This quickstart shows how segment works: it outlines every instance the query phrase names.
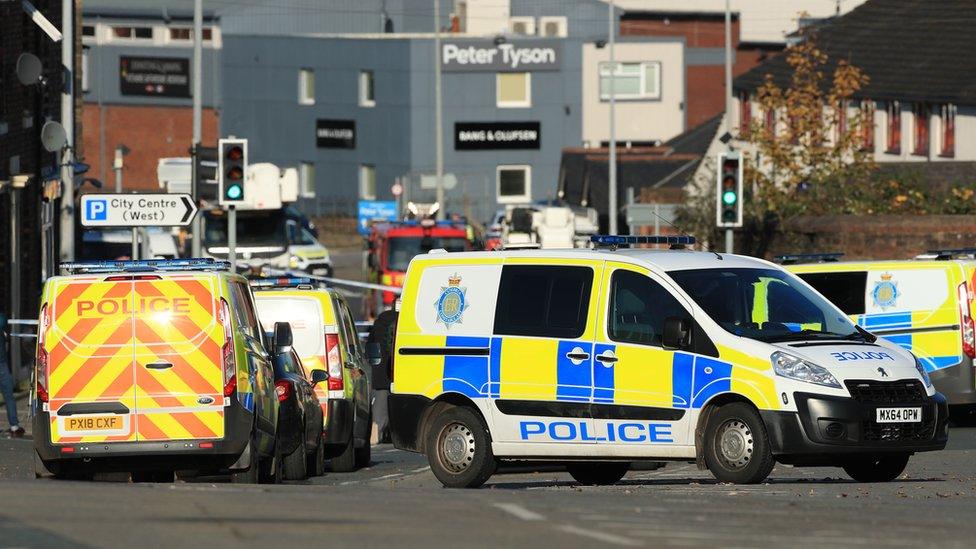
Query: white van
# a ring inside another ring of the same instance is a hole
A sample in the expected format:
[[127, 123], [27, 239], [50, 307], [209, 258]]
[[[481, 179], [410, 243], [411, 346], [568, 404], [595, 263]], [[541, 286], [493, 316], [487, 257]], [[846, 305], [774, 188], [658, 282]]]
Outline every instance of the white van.
[[[693, 238], [593, 236], [597, 250], [530, 250], [458, 253], [435, 252], [415, 257], [407, 271], [396, 335], [390, 410], [392, 437], [397, 448], [426, 453], [434, 474], [447, 487], [473, 487], [486, 482], [500, 460], [532, 460], [564, 463], [578, 482], [609, 485], [623, 477], [633, 460], [695, 460], [722, 481], [757, 484], [767, 477], [775, 463], [839, 466], [858, 481], [890, 481], [902, 473], [912, 453], [943, 449], [947, 440], [947, 407], [913, 354], [869, 333], [799, 278], [772, 263], [753, 258], [683, 249]], [[615, 249], [632, 243], [668, 243], [676, 250]]]

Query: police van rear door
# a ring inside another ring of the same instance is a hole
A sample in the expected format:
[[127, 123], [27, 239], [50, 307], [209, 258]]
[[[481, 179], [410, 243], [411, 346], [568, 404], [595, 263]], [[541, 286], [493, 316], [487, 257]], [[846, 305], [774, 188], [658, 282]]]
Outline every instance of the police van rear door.
[[134, 373], [136, 381], [136, 405], [139, 413], [138, 440], [149, 441], [222, 438], [224, 434], [223, 377], [221, 347], [224, 342], [223, 327], [218, 316], [219, 305], [218, 274], [181, 273], [160, 275], [145, 275], [134, 277], [131, 294], [134, 341]]
[[42, 323], [48, 326], [42, 339], [48, 362], [47, 381], [51, 422], [51, 443], [68, 444], [83, 442], [136, 441], [136, 416], [133, 329], [131, 312], [133, 304], [131, 276], [94, 275], [52, 279], [53, 287], [48, 294], [51, 298], [42, 311]]

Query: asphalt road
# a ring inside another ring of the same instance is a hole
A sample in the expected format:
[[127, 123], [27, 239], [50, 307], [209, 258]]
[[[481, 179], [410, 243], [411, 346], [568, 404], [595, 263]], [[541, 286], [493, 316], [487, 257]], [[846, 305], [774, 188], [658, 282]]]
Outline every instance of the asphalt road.
[[33, 480], [30, 440], [0, 440], [0, 547], [235, 546], [310, 546], [487, 547], [532, 545], [536, 548], [698, 546], [754, 547], [759, 546], [909, 546], [972, 547], [976, 526], [976, 429], [954, 429], [947, 451], [914, 456], [904, 476], [888, 484], [852, 483], [839, 469], [777, 467], [767, 483], [754, 486], [720, 485], [691, 464], [673, 463], [657, 471], [632, 471], [617, 486], [581, 487], [562, 471], [532, 472], [519, 471], [498, 473], [480, 490], [450, 490], [442, 488], [430, 472], [423, 457], [380, 445], [373, 448], [373, 465], [354, 473], [333, 473], [305, 482], [281, 485], [237, 486], [214, 479], [166, 484]]

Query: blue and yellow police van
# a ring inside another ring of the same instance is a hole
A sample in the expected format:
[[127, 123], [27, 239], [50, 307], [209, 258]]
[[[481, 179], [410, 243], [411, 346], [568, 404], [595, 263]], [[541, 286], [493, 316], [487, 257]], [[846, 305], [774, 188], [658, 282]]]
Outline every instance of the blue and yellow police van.
[[953, 416], [961, 420], [972, 420], [976, 411], [976, 331], [973, 318], [976, 295], [976, 263], [973, 259], [974, 249], [947, 249], [930, 251], [914, 259], [890, 261], [841, 261], [842, 254], [811, 254], [782, 256], [776, 259], [829, 299], [861, 327], [914, 353], [918, 358], [939, 392], [946, 396]]
[[[501, 460], [562, 463], [576, 480], [585, 484], [611, 484], [621, 479], [635, 460], [695, 460], [721, 481], [756, 484], [767, 477], [775, 464], [839, 466], [858, 481], [889, 481], [902, 473], [912, 453], [944, 449], [947, 439], [946, 399], [934, 390], [924, 367], [910, 351], [866, 331], [802, 280], [777, 265], [755, 258], [690, 250], [693, 237], [603, 236], [592, 237], [597, 249], [529, 250], [449, 253], [438, 249], [414, 258], [408, 268], [396, 332], [390, 405], [392, 438], [397, 448], [424, 453], [437, 479], [447, 487], [474, 487], [485, 483]], [[670, 249], [628, 249], [632, 244], [667, 244]]]

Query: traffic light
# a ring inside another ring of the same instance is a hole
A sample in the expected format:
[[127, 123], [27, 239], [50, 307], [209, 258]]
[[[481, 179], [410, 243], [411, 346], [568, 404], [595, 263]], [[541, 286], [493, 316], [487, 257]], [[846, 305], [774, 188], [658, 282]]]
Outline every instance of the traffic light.
[[743, 168], [741, 155], [736, 152], [719, 152], [718, 159], [716, 206], [716, 226], [728, 228], [741, 227], [743, 215], [742, 194], [743, 184], [742, 180]]
[[248, 202], [245, 193], [245, 176], [247, 169], [247, 139], [224, 138], [219, 140], [218, 145], [219, 154], [218, 161], [218, 201], [221, 206], [239, 205]]

